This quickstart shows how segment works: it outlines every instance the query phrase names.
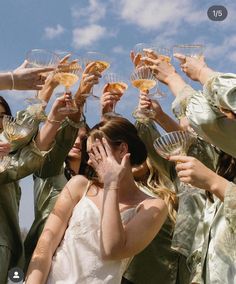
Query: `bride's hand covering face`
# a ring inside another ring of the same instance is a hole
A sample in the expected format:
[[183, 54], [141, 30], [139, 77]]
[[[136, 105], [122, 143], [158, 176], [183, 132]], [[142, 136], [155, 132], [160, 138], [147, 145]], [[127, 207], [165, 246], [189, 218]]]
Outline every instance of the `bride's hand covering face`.
[[126, 143], [121, 143], [117, 150], [112, 151], [111, 147], [105, 138], [102, 138], [102, 141], [98, 139], [91, 145], [91, 151], [89, 151], [89, 163], [94, 169], [97, 173], [100, 181], [104, 184], [104, 188], [111, 188], [111, 184], [114, 189], [119, 188], [119, 183], [123, 180], [126, 171], [130, 165], [129, 158], [130, 154], [126, 152], [128, 149]]

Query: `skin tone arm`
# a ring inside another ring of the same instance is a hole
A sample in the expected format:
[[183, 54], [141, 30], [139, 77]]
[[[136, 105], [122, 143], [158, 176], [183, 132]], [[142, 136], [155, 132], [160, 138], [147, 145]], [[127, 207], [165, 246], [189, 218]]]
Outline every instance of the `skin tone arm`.
[[205, 60], [203, 56], [199, 57], [200, 58], [192, 57], [186, 57], [186, 56], [182, 54], [177, 53], [173, 56], [179, 60], [180, 60], [180, 65], [182, 69], [183, 72], [190, 78], [195, 81], [199, 81], [203, 86], [212, 75], [215, 71], [209, 68], [205, 62]]
[[174, 120], [163, 111], [160, 105], [157, 101], [153, 101], [149, 99], [146, 93], [140, 93], [139, 105], [138, 108], [143, 109], [147, 109], [152, 108], [155, 113], [154, 121], [160, 125], [166, 132], [170, 132], [179, 130], [183, 130], [181, 126]]
[[222, 201], [224, 201], [224, 197], [226, 188], [227, 188], [228, 180], [218, 175], [214, 172], [208, 168], [197, 159], [189, 156], [172, 156], [169, 160], [177, 163], [176, 168], [180, 181], [191, 184], [196, 187], [201, 188], [210, 192], [218, 197]]
[[[125, 225], [122, 224], [119, 208], [119, 203], [125, 195], [130, 201], [130, 196], [133, 196], [136, 189], [135, 187], [133, 192], [127, 192], [130, 184], [132, 187], [132, 182], [130, 183], [133, 179], [129, 158], [130, 154], [127, 153], [127, 144], [123, 143], [120, 146], [119, 152], [121, 153], [120, 160], [120, 164], [113, 155], [110, 147], [106, 140], [103, 137], [102, 144], [98, 139], [91, 149], [93, 150], [89, 153], [90, 159], [90, 163], [96, 170], [100, 179], [104, 182], [104, 194], [101, 224], [101, 239], [102, 255], [103, 259], [110, 260], [120, 259], [132, 256], [144, 249], [151, 241], [160, 229], [167, 216], [167, 209], [164, 201], [157, 199], [153, 199], [145, 200], [132, 220]], [[100, 155], [101, 159], [95, 158]]]
[[55, 69], [50, 67], [44, 68], [26, 68], [26, 67], [28, 63], [26, 60], [22, 65], [17, 68], [12, 72], [0, 73], [0, 90], [8, 89], [25, 90], [41, 90], [43, 87], [45, 80], [45, 76], [42, 75], [42, 73], [49, 72], [54, 70]]
[[58, 109], [65, 106], [66, 105], [66, 101], [70, 99], [69, 95], [67, 95], [56, 99], [48, 116], [48, 118], [37, 135], [35, 141], [37, 146], [41, 151], [45, 151], [49, 150], [55, 138], [55, 136], [62, 122], [66, 115], [58, 111]]
[[0, 141], [0, 157], [2, 157], [8, 155], [8, 154], [10, 151], [11, 147], [9, 142], [6, 142]]
[[84, 189], [87, 184], [87, 179], [81, 176], [77, 176], [69, 181], [59, 196], [54, 208], [47, 221], [44, 229], [40, 237], [33, 255], [27, 272], [26, 279], [26, 284], [41, 284], [46, 282], [50, 268], [51, 264], [52, 257], [56, 249], [60, 243], [63, 236], [68, 225], [69, 220], [71, 216], [73, 209], [78, 202], [82, 196], [83, 192], [80, 188]]

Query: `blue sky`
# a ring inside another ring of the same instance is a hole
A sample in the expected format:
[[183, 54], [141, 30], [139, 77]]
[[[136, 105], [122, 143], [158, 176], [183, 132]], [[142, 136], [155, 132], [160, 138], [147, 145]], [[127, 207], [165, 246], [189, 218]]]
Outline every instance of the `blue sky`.
[[[168, 47], [174, 44], [187, 43], [201, 43], [207, 45], [205, 54], [207, 62], [214, 69], [225, 72], [235, 72], [236, 54], [236, 27], [235, 22], [236, 4], [234, 0], [211, 1], [201, 0], [197, 1], [193, 0], [117, 0], [94, 0], [84, 1], [72, 0], [68, 1], [56, 0], [9, 0], [1, 2], [0, 17], [0, 32], [1, 36], [0, 53], [1, 70], [11, 70], [18, 66], [23, 61], [27, 51], [34, 48], [43, 48], [55, 51], [71, 50], [81, 56], [88, 50], [98, 51], [106, 54], [112, 59], [111, 70], [118, 72], [128, 80], [132, 71], [132, 65], [129, 59], [129, 54], [134, 45], [141, 42], [148, 42]], [[23, 193], [20, 216], [21, 226], [29, 227], [33, 218], [32, 206], [33, 202], [31, 177], [22, 182]], [[138, 97], [136, 90], [129, 85], [129, 89], [122, 99], [118, 108], [119, 112], [131, 119], [131, 114], [137, 103]], [[22, 109], [24, 98], [33, 93], [4, 91], [0, 93], [7, 99], [15, 113], [18, 109]], [[207, 16], [207, 11], [210, 5], [225, 5], [228, 10], [228, 18], [222, 22], [211, 22]], [[87, 119], [91, 126], [99, 119], [98, 111], [90, 111], [99, 106], [88, 102]], [[167, 98], [161, 101], [165, 110], [170, 113], [170, 105], [172, 98], [169, 93]], [[94, 91], [98, 92], [102, 89], [102, 84]]]

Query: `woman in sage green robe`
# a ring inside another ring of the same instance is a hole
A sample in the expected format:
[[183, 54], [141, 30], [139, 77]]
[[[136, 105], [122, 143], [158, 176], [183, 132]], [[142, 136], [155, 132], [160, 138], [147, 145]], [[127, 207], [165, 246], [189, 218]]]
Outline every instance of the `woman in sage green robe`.
[[[132, 283], [160, 283], [177, 283], [181, 284], [185, 283], [189, 283], [190, 276], [190, 272], [187, 266], [186, 260], [190, 253], [195, 234], [206, 200], [205, 192], [200, 190], [188, 196], [180, 195], [176, 223], [174, 227], [166, 222], [160, 232], [156, 237], [151, 245], [140, 254], [140, 261], [133, 260], [124, 276]], [[175, 188], [176, 192], [181, 192], [181, 188], [179, 182], [175, 169], [175, 164], [163, 158], [157, 154], [153, 146], [153, 141], [160, 136], [160, 135], [153, 122], [149, 122], [145, 123], [137, 122], [136, 125], [140, 136], [146, 145], [148, 152], [148, 156], [154, 166], [161, 173], [171, 180]], [[192, 156], [200, 157], [203, 162], [213, 169], [216, 167], [217, 154], [212, 146], [199, 139], [194, 144], [189, 150]], [[161, 264], [162, 270], [155, 266], [155, 263]], [[159, 248], [160, 252], [159, 255], [156, 248]], [[147, 258], [150, 253], [150, 259]], [[157, 255], [152, 252], [156, 251]], [[163, 245], [159, 241], [163, 242]], [[154, 259], [158, 260], [155, 262]]]
[[[11, 158], [10, 163], [7, 168], [0, 173], [0, 244], [0, 283], [6, 283], [7, 275], [9, 269], [17, 266], [23, 269], [24, 265], [24, 250], [20, 232], [19, 221], [19, 205], [21, 194], [21, 190], [18, 181], [22, 178], [31, 174], [39, 169], [43, 162], [44, 156], [50, 148], [56, 132], [58, 128], [58, 124], [53, 123], [48, 120], [40, 131], [35, 140], [32, 137], [38, 129], [39, 120], [36, 120], [34, 116], [26, 111], [24, 112], [20, 112], [16, 115], [18, 120], [22, 119], [21, 123], [30, 122], [33, 126], [33, 130], [25, 137], [17, 141], [19, 144], [13, 142], [9, 155]], [[52, 117], [56, 117], [58, 112], [58, 107], [65, 105], [65, 98], [61, 99], [57, 99], [53, 105], [50, 114]], [[1, 133], [1, 137], [5, 134]]]

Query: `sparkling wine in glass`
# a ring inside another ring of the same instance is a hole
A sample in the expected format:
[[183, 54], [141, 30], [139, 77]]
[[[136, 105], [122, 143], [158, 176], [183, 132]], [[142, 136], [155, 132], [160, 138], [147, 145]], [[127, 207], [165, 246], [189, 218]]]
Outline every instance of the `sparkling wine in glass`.
[[[104, 79], [106, 83], [109, 83], [107, 90], [109, 92], [114, 92], [118, 91], [120, 93], [120, 97], [123, 96], [124, 92], [128, 89], [128, 86], [124, 79], [119, 75], [119, 74], [110, 72], [106, 74], [105, 73]], [[112, 111], [105, 114], [105, 116], [109, 116], [112, 117], [121, 116], [120, 114], [116, 113], [115, 108], [117, 101], [114, 100], [113, 103], [112, 107]]]
[[[27, 62], [28, 62], [27, 67], [32, 68], [55, 67], [59, 64], [60, 60], [59, 56], [52, 52], [44, 49], [32, 49], [26, 54], [26, 58]], [[47, 103], [43, 101], [38, 98], [38, 90], [34, 98], [27, 98], [27, 100], [28, 104], [33, 105], [38, 105], [39, 109], [43, 104], [44, 107]]]
[[[167, 159], [171, 156], [176, 155], [186, 156], [188, 150], [190, 146], [193, 142], [195, 138], [190, 132], [186, 131], [173, 131], [175, 132], [170, 132], [156, 139], [153, 144], [156, 151], [159, 155], [166, 159]], [[180, 188], [182, 192], [180, 192], [180, 194], [185, 193], [191, 193], [191, 186], [186, 184], [182, 182], [180, 182]]]
[[[82, 69], [78, 62], [71, 62], [73, 63], [68, 63], [62, 64], [59, 66], [55, 72], [54, 76], [54, 80], [58, 81], [61, 84], [65, 87], [65, 93], [70, 95], [71, 96], [70, 88], [79, 80], [79, 76], [81, 75], [82, 71]], [[59, 109], [59, 113], [60, 112], [67, 114], [72, 113], [76, 113], [78, 110], [75, 100], [71, 97], [71, 100], [66, 102], [66, 106]]]
[[[13, 117], [8, 115], [4, 115], [3, 118], [2, 125], [3, 123], [3, 136], [4, 140], [10, 143], [14, 142], [15, 141], [20, 140], [29, 135], [33, 130], [33, 123], [30, 123], [19, 121]], [[0, 165], [0, 172], [4, 171], [8, 166], [10, 164], [11, 158], [10, 156], [5, 156], [1, 158]]]
[[3, 123], [3, 129], [4, 129], [3, 133], [8, 142], [10, 142], [10, 143], [14, 141], [20, 140], [24, 138], [30, 134], [33, 130], [33, 123], [28, 123], [20, 121], [13, 117], [8, 115], [4, 115], [2, 123]]
[[[145, 66], [141, 66], [141, 67], [135, 70], [131, 75], [130, 79], [133, 86], [137, 88], [142, 92], [149, 93], [149, 89], [150, 90], [156, 86], [158, 82], [149, 68]], [[142, 109], [136, 108], [134, 112], [133, 111], [133, 116], [138, 120], [142, 121], [146, 121], [150, 118], [154, 118], [155, 113], [152, 108], [148, 109]], [[155, 98], [155, 94], [148, 94], [147, 96], [151, 99]]]
[[[91, 71], [97, 71], [101, 73], [102, 73], [107, 69], [110, 67], [110, 60], [107, 56], [103, 54], [98, 52], [91, 51], [86, 53], [83, 60], [84, 62], [85, 67], [87, 67], [89, 63], [95, 62], [95, 64], [92, 69]], [[90, 92], [91, 93], [85, 94], [82, 95], [85, 96], [91, 99], [99, 99], [99, 97], [93, 94], [93, 87]]]
[[[141, 57], [148, 57], [152, 59], [158, 59], [168, 62], [166, 63], [170, 63], [171, 61], [171, 49], [169, 48], [159, 46], [150, 44], [151, 43], [139, 43], [135, 45], [134, 49], [135, 55], [140, 54]], [[155, 96], [159, 98], [160, 99], [166, 97], [166, 93], [163, 92], [160, 87], [159, 87], [156, 92]], [[149, 66], [144, 63], [146, 62], [140, 62], [136, 68], [138, 68], [141, 66]]]

